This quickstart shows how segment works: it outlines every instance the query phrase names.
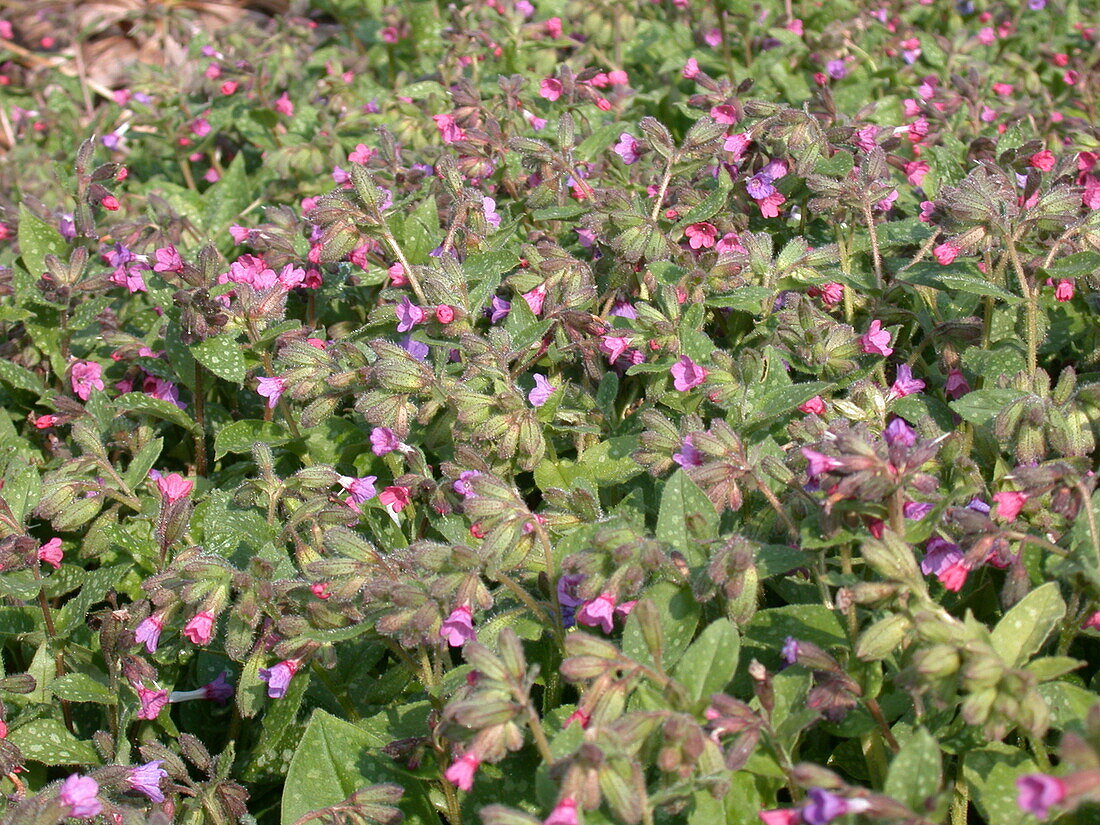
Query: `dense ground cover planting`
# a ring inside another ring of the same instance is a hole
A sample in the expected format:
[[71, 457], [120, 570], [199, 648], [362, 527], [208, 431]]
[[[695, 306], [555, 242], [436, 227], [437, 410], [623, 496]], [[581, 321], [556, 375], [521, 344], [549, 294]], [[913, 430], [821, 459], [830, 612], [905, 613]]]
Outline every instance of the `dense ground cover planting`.
[[184, 5], [144, 4], [80, 33], [90, 49], [109, 36], [161, 46], [169, 65], [102, 74], [75, 52], [63, 4], [30, 4], [0, 20], [0, 779], [3, 823], [376, 823], [571, 825], [575, 823], [1088, 823], [1100, 816], [1100, 500], [1093, 471], [1100, 411], [1100, 235], [1095, 4], [1077, 1], [760, 3], [497, 1], [466, 4], [318, 0], [204, 32]]

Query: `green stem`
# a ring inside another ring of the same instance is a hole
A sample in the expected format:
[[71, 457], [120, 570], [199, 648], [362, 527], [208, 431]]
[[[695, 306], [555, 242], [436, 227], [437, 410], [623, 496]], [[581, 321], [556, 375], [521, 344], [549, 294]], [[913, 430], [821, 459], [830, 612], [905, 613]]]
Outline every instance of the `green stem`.
[[1005, 237], [1007, 255], [1017, 277], [1019, 287], [1026, 304], [1027, 342], [1028, 354], [1028, 372], [1033, 373], [1037, 370], [1038, 328], [1038, 312], [1036, 291], [1032, 290], [1025, 274], [1015, 246], [1015, 236], [1007, 233]]
[[205, 426], [204, 371], [203, 367], [196, 359], [194, 367], [194, 410], [197, 429], [194, 435], [195, 445], [195, 458], [196, 472], [199, 477], [206, 477], [208, 470], [205, 436], [206, 432]]
[[864, 200], [862, 204], [861, 203], [864, 220], [868, 228], [872, 254], [876, 285], [881, 289], [883, 280], [882, 271], [882, 263], [878, 240], [871, 205], [869, 201]]

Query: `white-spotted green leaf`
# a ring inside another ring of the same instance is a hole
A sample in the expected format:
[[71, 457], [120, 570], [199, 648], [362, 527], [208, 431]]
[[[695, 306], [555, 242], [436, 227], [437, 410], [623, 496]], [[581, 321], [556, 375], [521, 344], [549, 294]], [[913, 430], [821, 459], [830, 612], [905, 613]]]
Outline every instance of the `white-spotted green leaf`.
[[1029, 593], [1003, 616], [992, 632], [992, 644], [1008, 665], [1016, 667], [1024, 664], [1039, 650], [1065, 614], [1066, 606], [1056, 583], [1048, 582]]
[[215, 375], [238, 385], [243, 385], [246, 373], [246, 365], [241, 345], [237, 343], [234, 335], [226, 333], [206, 339], [190, 346], [190, 351], [195, 359]]

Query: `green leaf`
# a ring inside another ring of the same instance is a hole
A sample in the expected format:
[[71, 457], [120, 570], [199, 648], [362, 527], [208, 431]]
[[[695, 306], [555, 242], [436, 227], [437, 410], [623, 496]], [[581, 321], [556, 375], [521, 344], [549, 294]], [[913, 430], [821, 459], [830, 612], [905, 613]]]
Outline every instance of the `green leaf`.
[[162, 438], [153, 438], [133, 457], [124, 476], [124, 480], [131, 489], [137, 486], [146, 479], [150, 471], [162, 452], [164, 442]]
[[209, 338], [190, 346], [191, 353], [196, 360], [217, 376], [240, 386], [244, 381], [246, 373], [246, 365], [241, 345], [237, 343], [234, 335], [226, 333]]
[[885, 792], [915, 811], [933, 810], [934, 806], [927, 805], [928, 800], [939, 792], [942, 776], [941, 755], [937, 740], [922, 727], [917, 729], [893, 759], [890, 764], [885, 784]]
[[720, 211], [726, 203], [728, 196], [728, 190], [722, 189], [710, 194], [698, 204], [690, 209], [677, 221], [677, 228], [684, 229], [691, 224], [706, 221]]
[[992, 632], [992, 645], [1009, 666], [1015, 667], [1023, 665], [1039, 650], [1066, 613], [1066, 606], [1056, 582], [1048, 582], [1029, 593], [1003, 616]]
[[764, 302], [770, 300], [775, 291], [766, 287], [749, 285], [738, 288], [736, 292], [719, 295], [713, 295], [706, 298], [706, 304], [710, 307], [735, 309], [757, 315], [762, 314]]
[[27, 758], [48, 765], [95, 765], [101, 763], [98, 754], [91, 742], [79, 740], [69, 732], [61, 721], [50, 718], [39, 718], [8, 732], [10, 741], [18, 747]]
[[847, 634], [834, 611], [822, 605], [806, 604], [796, 604], [758, 611], [744, 631], [744, 644], [764, 648], [761, 652], [773, 661], [778, 659], [779, 651], [788, 637], [811, 642], [826, 649], [837, 646], [848, 646]]
[[88, 702], [112, 705], [117, 703], [118, 699], [117, 694], [113, 692], [105, 685], [82, 673], [69, 673], [56, 679], [50, 684], [49, 689], [57, 698], [76, 702]]
[[1073, 279], [1090, 275], [1100, 270], [1100, 253], [1089, 251], [1074, 253], [1058, 259], [1045, 269], [1047, 276], [1056, 279]]
[[1007, 389], [983, 389], [972, 391], [956, 401], [950, 402], [949, 406], [961, 417], [972, 424], [981, 425], [988, 423], [1007, 405], [1026, 394], [1019, 390]]
[[737, 667], [740, 648], [740, 638], [734, 625], [725, 617], [710, 624], [696, 640], [688, 647], [672, 675], [686, 687], [689, 700], [696, 703], [706, 700], [714, 693], [722, 692], [732, 679]]
[[116, 401], [119, 412], [129, 412], [161, 419], [177, 425], [191, 432], [197, 431], [197, 426], [192, 419], [171, 402], [146, 395], [142, 393], [132, 392], [120, 396]]
[[1064, 729], [1068, 726], [1081, 724], [1082, 720], [1086, 719], [1091, 708], [1100, 701], [1100, 695], [1079, 686], [1063, 681], [1054, 681], [1039, 685], [1037, 689], [1039, 693], [1046, 701], [1050, 711], [1050, 721], [1053, 728]]
[[208, 237], [220, 236], [248, 205], [253, 197], [245, 169], [245, 153], [239, 151], [221, 178], [203, 194], [206, 207], [204, 218], [204, 228]]
[[408, 825], [426, 825], [439, 822], [428, 800], [424, 782], [397, 767], [391, 758], [381, 753], [380, 738], [321, 710], [315, 710], [291, 761], [282, 795], [281, 812], [281, 825], [293, 825], [304, 815], [339, 803], [361, 788], [381, 782], [396, 782], [407, 791], [400, 805]]
[[102, 600], [111, 588], [119, 587], [130, 566], [121, 564], [100, 568], [88, 573], [78, 594], [68, 600], [56, 614], [55, 623], [58, 634], [64, 634], [74, 627], [84, 624], [89, 610], [92, 605]]
[[828, 382], [812, 381], [782, 387], [768, 392], [753, 401], [755, 410], [752, 416], [747, 418], [748, 422], [759, 422], [766, 421], [784, 414], [796, 408], [810, 399], [821, 394], [831, 386]]
[[[690, 587], [678, 587], [670, 582], [661, 582], [643, 591], [638, 597], [652, 600], [657, 608], [663, 640], [663, 664], [666, 669], [675, 665], [692, 639], [701, 614], [701, 606], [692, 594]], [[637, 618], [631, 614], [625, 624], [622, 640], [623, 653], [636, 661], [652, 665], [656, 664], [651, 657]]]
[[292, 435], [281, 424], [260, 420], [246, 419], [231, 423], [219, 431], [214, 441], [215, 461], [228, 453], [249, 453], [255, 443], [260, 442], [273, 446], [284, 444], [292, 439]]
[[62, 257], [68, 249], [68, 245], [55, 227], [39, 218], [23, 206], [20, 206], [17, 238], [23, 263], [34, 282], [46, 272], [44, 260], [47, 255], [52, 254]]
[[982, 817], [982, 821], [993, 823], [1012, 823], [1016, 825], [1032, 825], [1038, 821], [1031, 815], [1021, 810], [1017, 804], [1016, 780], [1024, 774], [1037, 772], [1038, 768], [1027, 753], [1023, 750], [1000, 743], [994, 743], [966, 753], [963, 766], [963, 774], [970, 790], [970, 795]]
[[977, 295], [995, 297], [1009, 304], [1017, 304], [1023, 301], [1020, 297], [982, 278], [965, 273], [946, 272], [938, 275], [936, 280], [945, 288]]
[[38, 375], [6, 359], [1, 359], [0, 364], [0, 380], [16, 388], [40, 395], [45, 393], [44, 385]]
[[35, 467], [27, 464], [13, 464], [4, 479], [3, 489], [0, 493], [7, 504], [16, 522], [21, 524], [26, 516], [34, 510], [41, 498], [42, 484], [38, 471]]
[[704, 492], [681, 469], [668, 479], [662, 493], [655, 535], [660, 540], [666, 542], [683, 553], [691, 565], [698, 566], [705, 563], [707, 555], [700, 545], [701, 541], [717, 537], [718, 515], [713, 504]]

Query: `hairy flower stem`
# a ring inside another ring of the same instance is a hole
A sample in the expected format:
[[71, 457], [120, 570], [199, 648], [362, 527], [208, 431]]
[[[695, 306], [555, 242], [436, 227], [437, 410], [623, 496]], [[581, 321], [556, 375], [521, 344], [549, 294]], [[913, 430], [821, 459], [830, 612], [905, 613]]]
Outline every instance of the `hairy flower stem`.
[[557, 590], [557, 577], [555, 568], [553, 550], [546, 529], [537, 518], [533, 518], [536, 535], [543, 549], [545, 569], [550, 588], [554, 618], [555, 635], [558, 639], [559, 645], [563, 645], [564, 639], [562, 612]]
[[1079, 615], [1081, 600], [1080, 590], [1074, 589], [1062, 625], [1057, 646], [1057, 655], [1062, 656], [1066, 655], [1077, 635], [1081, 619]]
[[1018, 255], [1015, 245], [1016, 236], [1006, 233], [1005, 239], [1008, 258], [1016, 274], [1020, 290], [1025, 301], [1027, 332], [1027, 361], [1029, 373], [1034, 373], [1037, 368], [1038, 330], [1038, 321], [1037, 290], [1033, 291], [1029, 284]]
[[883, 284], [882, 263], [880, 251], [872, 209], [870, 202], [865, 200], [862, 204], [862, 210], [865, 223], [868, 229], [872, 254], [873, 264], [876, 282], [876, 286], [881, 289]]
[[967, 825], [969, 801], [969, 787], [963, 773], [963, 760], [960, 758], [954, 789], [954, 794], [951, 805], [950, 818], [950, 825]]
[[756, 473], [751, 473], [755, 485], [768, 501], [777, 516], [784, 525], [792, 539], [797, 542], [800, 536], [799, 528], [795, 524], [784, 508], [776, 495]]
[[497, 573], [495, 578], [523, 603], [528, 609], [532, 611], [540, 622], [547, 626], [553, 626], [553, 620], [535, 601], [526, 590], [510, 577], [503, 573]]
[[401, 264], [411, 287], [421, 305], [427, 305], [427, 300], [420, 285], [419, 281], [401, 247], [386, 222], [382, 213], [378, 209], [378, 216], [381, 234], [392, 252]]
[[205, 477], [208, 471], [207, 460], [205, 419], [204, 378], [204, 368], [196, 359], [194, 367], [194, 410], [197, 429], [194, 435], [195, 447], [195, 460], [196, 474], [200, 477]]
[[673, 166], [676, 160], [676, 155], [675, 153], [668, 158], [655, 203], [651, 212], [650, 219], [654, 223], [657, 219], [666, 193], [671, 179]]
[[544, 763], [548, 766], [553, 763], [554, 759], [548, 740], [541, 724], [541, 721], [533, 705], [528, 701], [526, 706], [528, 726], [532, 733], [536, 747]]
[[900, 747], [889, 726], [875, 697], [864, 697], [864, 703], [876, 723], [879, 727], [883, 738], [893, 753], [899, 753]]
[[[57, 638], [55, 626], [52, 617], [50, 606], [43, 589], [44, 582], [36, 566], [34, 570], [35, 577], [39, 582], [37, 600], [43, 617], [46, 634], [52, 648]], [[70, 701], [63, 699], [60, 701], [64, 722], [69, 732], [75, 735]], [[58, 679], [66, 673], [63, 652], [59, 649], [55, 654], [55, 674]]]
[[1081, 499], [1082, 507], [1085, 509], [1090, 537], [1097, 560], [1100, 562], [1100, 531], [1098, 531], [1096, 516], [1092, 503], [1090, 492], [1083, 482], [1078, 482], [1076, 486], [1076, 490]]

